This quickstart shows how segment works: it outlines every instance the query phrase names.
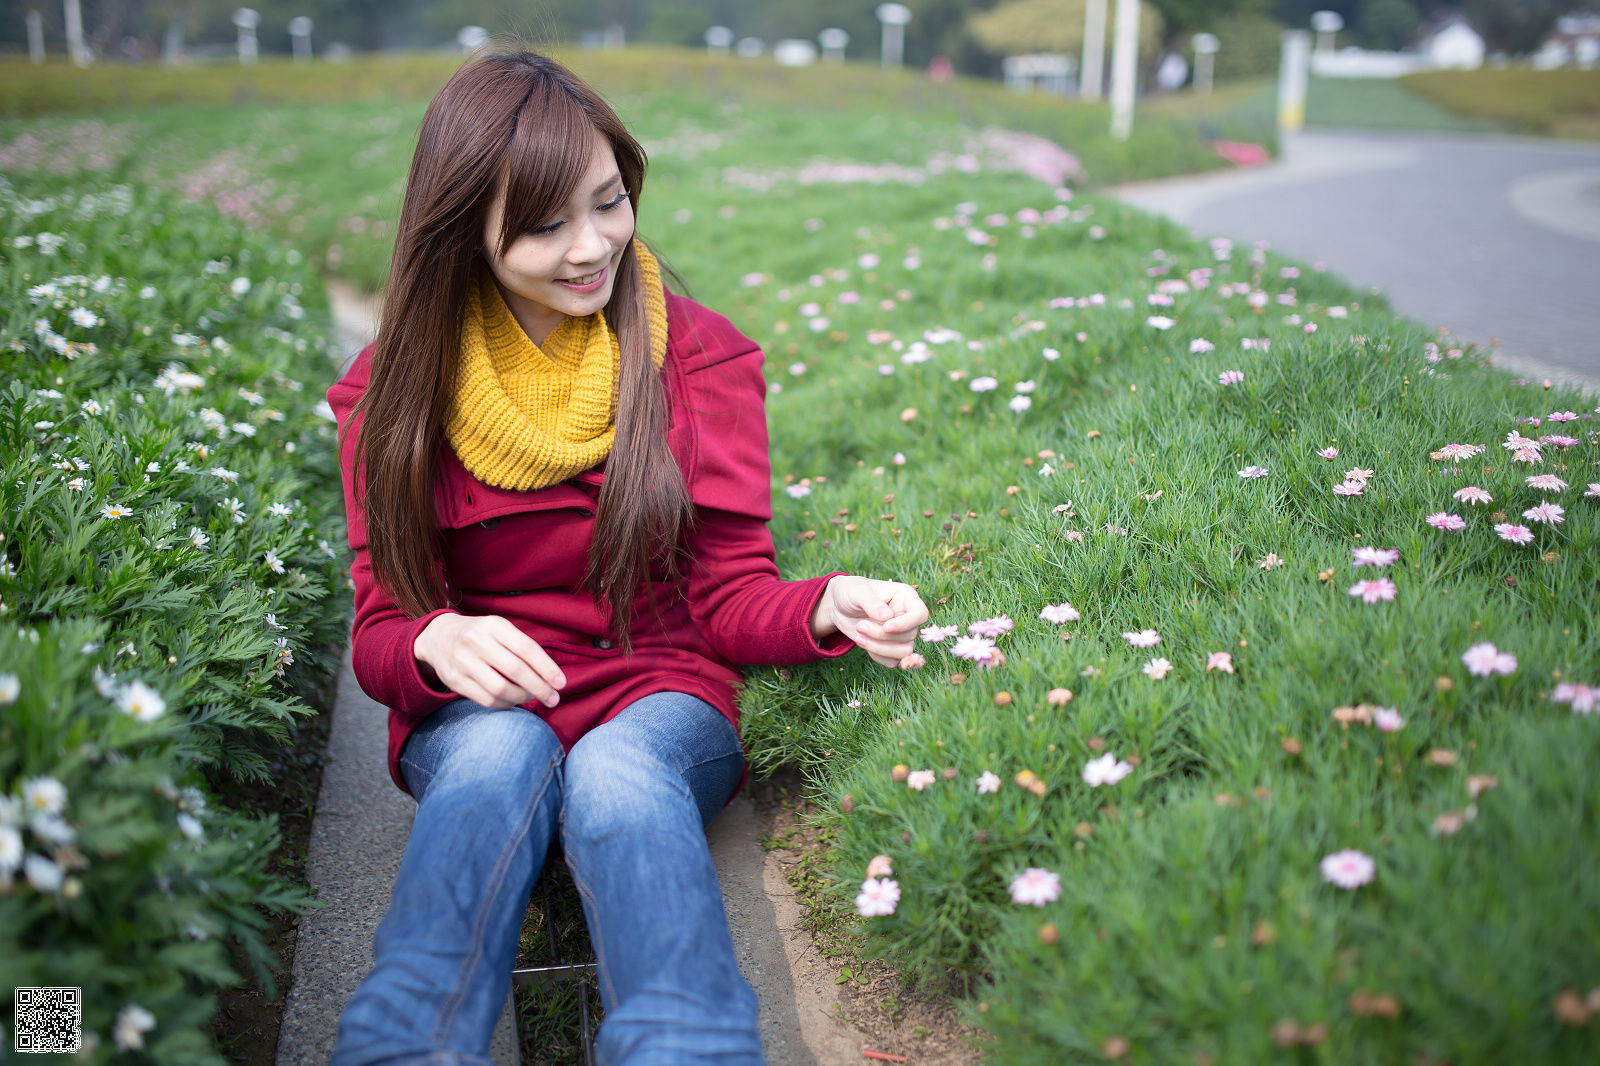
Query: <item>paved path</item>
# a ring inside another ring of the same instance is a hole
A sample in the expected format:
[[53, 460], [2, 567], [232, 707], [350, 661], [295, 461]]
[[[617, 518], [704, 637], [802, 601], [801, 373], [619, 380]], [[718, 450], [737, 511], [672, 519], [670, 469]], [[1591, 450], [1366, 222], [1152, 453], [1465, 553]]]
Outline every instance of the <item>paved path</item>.
[[1383, 290], [1399, 312], [1485, 346], [1499, 339], [1495, 362], [1523, 375], [1569, 381], [1600, 390], [1600, 144], [1490, 136], [1316, 130], [1286, 136], [1283, 159], [1267, 167], [1124, 186], [1111, 193], [1126, 203], [1168, 215], [1200, 234], [1268, 242], [1278, 253], [1322, 263], [1354, 284]]

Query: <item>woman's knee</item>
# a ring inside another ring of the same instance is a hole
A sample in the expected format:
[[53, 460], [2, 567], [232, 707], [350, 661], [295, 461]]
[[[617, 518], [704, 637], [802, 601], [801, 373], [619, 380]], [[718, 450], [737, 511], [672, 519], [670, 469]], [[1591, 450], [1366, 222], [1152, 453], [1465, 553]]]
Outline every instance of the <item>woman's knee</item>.
[[428, 720], [408, 742], [401, 758], [401, 769], [419, 802], [426, 792], [444, 788], [471, 788], [487, 795], [499, 792], [522, 797], [545, 786], [560, 769], [563, 748], [552, 730], [536, 714], [518, 709], [500, 710], [486, 708], [460, 700], [435, 713], [446, 716], [436, 723]]

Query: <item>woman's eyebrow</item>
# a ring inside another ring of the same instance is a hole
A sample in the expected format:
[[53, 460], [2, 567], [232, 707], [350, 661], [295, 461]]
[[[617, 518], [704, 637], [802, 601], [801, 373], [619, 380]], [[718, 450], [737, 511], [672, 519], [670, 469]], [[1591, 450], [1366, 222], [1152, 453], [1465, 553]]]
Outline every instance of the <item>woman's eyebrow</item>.
[[620, 173], [615, 173], [611, 177], [595, 188], [594, 195], [599, 195], [605, 193], [614, 186], [622, 184], [622, 179]]

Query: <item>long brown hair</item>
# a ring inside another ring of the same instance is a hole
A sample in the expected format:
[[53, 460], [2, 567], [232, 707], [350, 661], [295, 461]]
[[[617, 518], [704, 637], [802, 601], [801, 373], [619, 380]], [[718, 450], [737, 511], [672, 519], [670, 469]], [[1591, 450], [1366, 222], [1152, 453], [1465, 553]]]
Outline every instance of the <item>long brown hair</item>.
[[[609, 141], [636, 214], [645, 173], [646, 154], [603, 99], [563, 65], [533, 52], [475, 57], [454, 74], [427, 108], [407, 183], [367, 389], [356, 409], [363, 415], [354, 476], [365, 513], [370, 559], [376, 577], [396, 603], [414, 618], [446, 605], [434, 495], [437, 461], [455, 375], [469, 285], [486, 265], [482, 249], [489, 205], [503, 186], [505, 197], [500, 250], [568, 203], [584, 174], [594, 131]], [[616, 431], [599, 502], [584, 584], [629, 652], [633, 601], [649, 579], [652, 561], [664, 561], [674, 577], [680, 534], [692, 517], [687, 487], [666, 442], [668, 399], [652, 360], [638, 259], [630, 243], [621, 258], [605, 316], [618, 337], [621, 361], [616, 392]]]

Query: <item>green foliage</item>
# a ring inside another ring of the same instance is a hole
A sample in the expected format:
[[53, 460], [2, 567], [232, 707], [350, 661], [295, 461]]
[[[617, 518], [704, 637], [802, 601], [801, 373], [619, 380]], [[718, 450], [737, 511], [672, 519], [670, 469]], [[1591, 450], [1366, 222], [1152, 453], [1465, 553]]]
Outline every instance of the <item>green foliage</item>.
[[[1098, 201], [1067, 200], [1018, 176], [987, 172], [910, 187], [780, 187], [762, 193], [681, 182], [657, 196], [690, 221], [656, 237], [704, 301], [726, 312], [766, 347], [779, 565], [795, 577], [837, 569], [916, 582], [938, 625], [1010, 615], [1003, 666], [983, 671], [928, 643], [922, 670], [885, 671], [859, 655], [789, 671], [751, 670], [743, 703], [743, 731], [757, 772], [788, 762], [804, 768], [837, 841], [836, 893], [852, 900], [871, 856], [889, 854], [902, 894], [897, 913], [861, 923], [875, 950], [912, 975], [972, 980], [971, 1019], [993, 1033], [992, 1058], [1009, 1063], [1098, 1061], [1110, 1035], [1131, 1041], [1130, 1062], [1277, 1062], [1289, 1053], [1341, 1062], [1588, 1062], [1589, 1031], [1562, 1026], [1550, 1006], [1562, 988], [1600, 985], [1592, 763], [1600, 754], [1596, 722], [1549, 698], [1557, 681], [1600, 683], [1593, 597], [1600, 584], [1600, 501], [1584, 496], [1600, 456], [1592, 396], [1515, 384], [1476, 354], [1436, 350], [1428, 333], [1331, 277], [1244, 248], [1212, 248], [1170, 225]], [[1491, 530], [1542, 500], [1523, 478], [1536, 470], [1559, 474], [1566, 517], [1516, 548]], [[1349, 894], [1321, 881], [1320, 859], [1349, 846], [1375, 857], [1376, 881]], [[1040, 909], [1010, 902], [1009, 881], [1030, 866], [1060, 875], [1062, 898]], [[1511, 430], [1574, 436], [1530, 468], [1497, 446]], [[1485, 640], [1518, 657], [1511, 677], [1472, 677], [1460, 655]], [[1089, 788], [1081, 771], [1102, 750], [1139, 763], [1120, 785]], [[1337, 706], [1393, 706], [1406, 723], [1395, 733], [1333, 719]], [[1367, 604], [1347, 592], [1360, 579], [1387, 575], [1398, 585], [1395, 602]], [[1351, 565], [1358, 545], [1398, 548], [1400, 563], [1380, 573]], [[1273, 1029], [1284, 1018], [1318, 1037], [1320, 1045], [1283, 1053]], [[1360, 1013], [1361, 992], [1398, 997], [1398, 1020]], [[1039, 608], [1069, 600], [1083, 617], [1062, 627], [1038, 618]], [[1331, 492], [1355, 466], [1375, 471], [1360, 497]], [[1469, 462], [1429, 458], [1455, 440], [1488, 447]], [[939, 778], [920, 793], [890, 777], [896, 763]], [[1436, 510], [1461, 512], [1468, 528], [1449, 534], [1422, 521]], [[1488, 489], [1494, 505], [1473, 509], [1451, 495], [1469, 482]], [[1516, 420], [1567, 409], [1584, 417], [1531, 429]], [[1163, 640], [1144, 652], [1120, 634], [1151, 626]], [[1205, 670], [1211, 652], [1230, 652], [1233, 674]], [[1175, 665], [1162, 681], [1142, 669], [1157, 654]], [[1025, 769], [1045, 783], [1042, 797], [1012, 782]], [[1499, 787], [1471, 796], [1473, 775], [1494, 775]], [[1003, 782], [993, 795], [973, 787], [986, 769]], [[1460, 817], [1458, 833], [1434, 829], [1441, 814]]]
[[[296, 254], [167, 197], [79, 175], [0, 182], [0, 347], [8, 381], [0, 400], [0, 857], [0, 984], [82, 987], [88, 1061], [221, 1063], [205, 1035], [217, 988], [237, 983], [228, 945], [242, 953], [256, 981], [270, 987], [277, 960], [263, 938], [269, 914], [305, 910], [308, 894], [267, 869], [276, 843], [276, 823], [208, 801], [205, 783], [264, 779], [303, 701], [335, 669], [347, 611], [339, 552], [343, 531], [332, 424], [316, 411], [328, 368], [320, 287]], [[154, 1016], [154, 1029], [136, 1026], [143, 1010]]]
[[1518, 68], [1467, 71], [1436, 71], [1407, 75], [1399, 81], [1401, 88], [1468, 120], [1503, 123], [1520, 132], [1569, 137], [1600, 138], [1600, 71], [1571, 69], [1543, 71]]

